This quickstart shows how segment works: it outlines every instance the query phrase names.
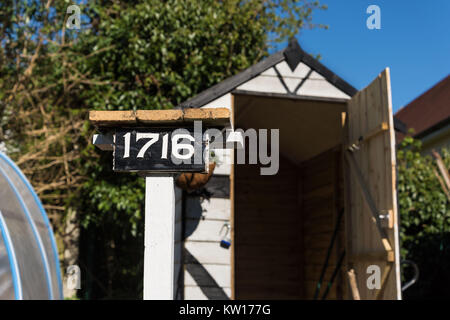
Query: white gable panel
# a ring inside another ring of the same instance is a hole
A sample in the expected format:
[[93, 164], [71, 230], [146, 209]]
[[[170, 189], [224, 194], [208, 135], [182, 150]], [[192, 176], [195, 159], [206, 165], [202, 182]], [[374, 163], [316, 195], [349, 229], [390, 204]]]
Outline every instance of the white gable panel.
[[265, 71], [261, 73], [261, 75], [268, 76], [272, 76], [276, 77], [277, 75], [275, 70], [273, 69], [275, 68], [272, 68], [268, 69]]
[[295, 90], [299, 84], [303, 81], [303, 79], [297, 78], [283, 78], [284, 81], [287, 87], [289, 88], [290, 92], [295, 92]]
[[340, 98], [349, 99], [350, 97], [338, 89], [327, 81], [323, 80], [308, 79], [300, 88], [297, 93], [298, 95], [313, 96], [321, 97], [336, 98]]
[[278, 78], [278, 77], [260, 75], [245, 83], [236, 88], [239, 90], [242, 90], [258, 92], [275, 93], [286, 94], [287, 92], [286, 90]]
[[315, 71], [313, 71], [308, 78], [309, 79], [318, 80], [322, 80], [327, 81], [324, 77]]
[[[299, 95], [334, 98], [340, 98], [349, 99], [350, 97], [331, 83], [322, 75], [315, 71], [311, 71], [310, 67], [302, 62], [300, 62], [294, 71], [291, 71], [287, 63], [283, 61], [274, 66], [264, 71], [259, 75], [240, 85], [235, 89], [248, 91], [268, 93], [285, 94], [289, 93], [284, 86], [276, 71], [281, 75], [284, 83], [290, 92], [294, 92], [298, 85], [303, 81], [305, 81], [295, 94]], [[228, 93], [200, 107], [205, 108], [212, 108], [225, 107], [231, 110], [232, 98], [230, 93]]]
[[228, 93], [200, 107], [203, 108], [229, 108], [227, 109], [231, 110], [231, 95], [232, 94]]

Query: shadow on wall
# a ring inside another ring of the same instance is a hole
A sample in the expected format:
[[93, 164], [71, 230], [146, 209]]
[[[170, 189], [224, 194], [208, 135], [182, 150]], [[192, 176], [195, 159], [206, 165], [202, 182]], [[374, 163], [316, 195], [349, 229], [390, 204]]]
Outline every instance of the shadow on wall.
[[[201, 205], [201, 201], [202, 201], [201, 197], [192, 195], [186, 195], [186, 212], [188, 213], [184, 220], [184, 240], [185, 240], [194, 233], [198, 226], [200, 221], [204, 219], [203, 214], [203, 209]], [[206, 198], [204, 201], [208, 201]]]
[[[184, 248], [184, 257], [185, 269], [194, 280], [195, 282], [206, 297], [211, 300], [230, 300], [226, 293], [201, 263], [190, 253], [188, 249]], [[221, 195], [220, 191], [207, 189], [199, 190], [186, 196], [186, 214], [184, 221], [184, 238], [185, 240], [194, 233], [198, 226], [200, 221], [204, 219], [204, 211], [201, 205], [202, 201], [209, 201], [210, 196], [218, 194]], [[208, 186], [215, 185], [208, 183]], [[210, 180], [214, 180], [214, 176], [213, 178]]]
[[213, 300], [229, 300], [228, 296], [209, 273], [189, 251], [186, 248], [184, 252], [185, 256], [185, 265], [187, 271], [199, 286], [203, 293], [208, 299]]
[[230, 182], [228, 176], [213, 176], [207, 184], [205, 188], [200, 189], [190, 193], [186, 193], [186, 211], [188, 214], [185, 218], [185, 224], [184, 239], [192, 235], [198, 226], [200, 220], [204, 220], [203, 212], [204, 211], [201, 205], [201, 201], [207, 201], [211, 198], [230, 199]]

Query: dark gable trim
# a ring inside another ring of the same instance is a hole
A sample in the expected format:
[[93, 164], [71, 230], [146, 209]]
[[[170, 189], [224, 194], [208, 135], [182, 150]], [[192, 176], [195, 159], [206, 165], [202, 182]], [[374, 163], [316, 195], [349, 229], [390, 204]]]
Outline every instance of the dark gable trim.
[[345, 93], [350, 96], [355, 95], [358, 90], [352, 86], [329, 69], [317, 60], [303, 50], [300, 46], [297, 40], [294, 37], [289, 43], [288, 47], [285, 50], [286, 61], [291, 69], [294, 70], [298, 63], [303, 62], [311, 68], [320, 74], [328, 81]]
[[280, 51], [271, 55], [265, 59], [248, 68], [234, 76], [230, 77], [215, 85], [203, 91], [196, 96], [184, 102], [176, 108], [198, 108], [228, 93], [237, 87], [259, 75], [261, 73], [282, 61], [285, 59], [282, 51]]
[[286, 62], [292, 71], [296, 70], [295, 69], [302, 60], [303, 55], [303, 51], [300, 46], [298, 42], [295, 38], [291, 38], [291, 39], [288, 44], [288, 45], [284, 50], [284, 55], [286, 59]]

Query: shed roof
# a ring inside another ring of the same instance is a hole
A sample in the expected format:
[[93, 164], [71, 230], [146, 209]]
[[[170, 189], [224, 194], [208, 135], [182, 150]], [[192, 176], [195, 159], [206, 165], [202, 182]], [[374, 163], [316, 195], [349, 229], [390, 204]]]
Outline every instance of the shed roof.
[[[182, 103], [179, 107], [183, 108], [187, 108], [191, 107], [196, 108], [201, 107], [225, 94], [230, 92], [269, 69], [284, 61], [285, 61], [293, 73], [296, 68], [302, 62], [309, 66], [312, 70], [316, 71], [320, 74], [328, 81], [349, 96], [353, 96], [358, 91], [356, 89], [302, 49], [296, 39], [293, 37], [286, 48], [271, 55], [265, 59], [248, 68], [234, 76], [230, 77], [215, 85], [203, 91], [194, 97]], [[287, 94], [296, 94], [288, 90]]]
[[[299, 98], [307, 100], [330, 100], [338, 102], [344, 102], [352, 97], [358, 90], [337, 75], [302, 49], [296, 39], [292, 38], [286, 48], [271, 55], [265, 59], [237, 74], [228, 78], [180, 104], [177, 108], [201, 108], [209, 104], [229, 93], [248, 93], [257, 92], [261, 95], [267, 95], [280, 97]], [[405, 125], [394, 118], [394, 125], [396, 130], [405, 131]], [[273, 79], [278, 78], [280, 82], [265, 82], [268, 78]]]

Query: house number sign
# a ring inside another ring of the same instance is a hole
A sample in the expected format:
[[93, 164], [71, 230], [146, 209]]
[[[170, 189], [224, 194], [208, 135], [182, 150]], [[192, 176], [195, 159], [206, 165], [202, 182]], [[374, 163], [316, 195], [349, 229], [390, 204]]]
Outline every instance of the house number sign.
[[195, 134], [193, 128], [121, 128], [116, 130], [114, 142], [114, 161], [113, 165], [114, 171], [131, 172], [145, 171], [150, 172], [206, 172], [209, 158], [208, 149], [208, 141], [204, 138], [202, 132]]

